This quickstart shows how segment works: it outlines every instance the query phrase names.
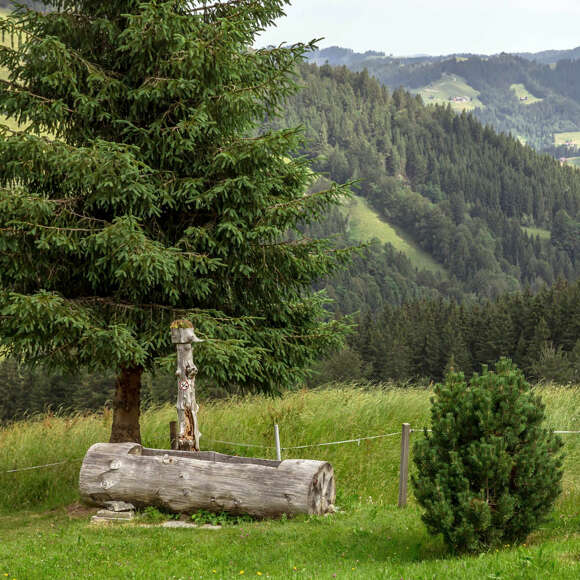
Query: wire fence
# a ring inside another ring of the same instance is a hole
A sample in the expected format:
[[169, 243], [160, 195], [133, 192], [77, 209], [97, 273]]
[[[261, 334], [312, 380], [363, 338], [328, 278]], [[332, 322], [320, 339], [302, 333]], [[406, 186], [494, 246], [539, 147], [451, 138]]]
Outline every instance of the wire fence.
[[[555, 434], [580, 434], [580, 431], [572, 431], [560, 430], [556, 430], [552, 432]], [[411, 432], [424, 432], [424, 431], [428, 432], [432, 432], [432, 430], [430, 429], [420, 428], [418, 429], [411, 429]]]
[[[369, 440], [392, 437], [400, 434], [398, 431], [393, 433], [378, 435], [361, 437], [350, 439], [330, 442], [307, 444], [285, 447], [280, 447], [280, 451], [284, 451], [309, 448], [328, 446], [338, 445], [352, 443], [360, 443], [362, 441]], [[234, 442], [221, 440], [211, 439], [206, 438], [205, 441], [213, 443], [225, 444], [240, 447], [270, 449], [275, 449], [275, 446], [271, 446], [255, 444]]]
[[84, 457], [77, 458], [58, 462], [40, 465], [17, 468], [0, 472], [1, 473], [13, 473], [26, 471], [30, 471], [44, 468], [57, 466], [75, 462], [82, 461]]
[[[377, 435], [373, 435], [336, 441], [300, 445], [284, 447], [280, 447], [278, 451], [287, 451], [311, 448], [341, 445], [355, 443], [359, 445], [363, 441], [374, 440], [401, 436], [401, 431]], [[85, 457], [81, 457], [63, 461], [6, 470], [0, 473], [14, 473], [34, 470], [58, 466], [83, 460]], [[250, 443], [244, 443], [208, 438], [204, 440], [209, 443], [215, 443], [240, 447], [270, 450], [277, 449], [275, 446]], [[580, 430], [554, 430], [554, 434], [580, 434]], [[418, 428], [409, 429], [409, 433], [418, 432], [432, 432], [432, 429]]]

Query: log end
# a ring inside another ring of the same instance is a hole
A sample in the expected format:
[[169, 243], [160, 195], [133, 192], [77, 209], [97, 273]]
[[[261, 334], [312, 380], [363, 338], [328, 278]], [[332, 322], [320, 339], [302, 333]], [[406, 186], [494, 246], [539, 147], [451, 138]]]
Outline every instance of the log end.
[[333, 468], [330, 463], [323, 463], [318, 471], [313, 477], [309, 492], [309, 513], [313, 515], [324, 515], [335, 511], [334, 505], [336, 497], [336, 488]]

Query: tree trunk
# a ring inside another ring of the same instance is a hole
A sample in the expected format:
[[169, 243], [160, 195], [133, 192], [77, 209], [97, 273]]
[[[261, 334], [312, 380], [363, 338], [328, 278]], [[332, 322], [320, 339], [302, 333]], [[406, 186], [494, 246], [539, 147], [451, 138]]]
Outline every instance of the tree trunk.
[[113, 420], [110, 439], [110, 443], [117, 443], [130, 442], [141, 443], [140, 426], [139, 422], [140, 410], [140, 399], [141, 379], [143, 367], [123, 367], [121, 370], [116, 382], [116, 389], [113, 402]]
[[92, 505], [104, 505], [109, 501], [125, 501], [140, 507], [153, 505], [178, 513], [191, 513], [202, 509], [214, 512], [226, 512], [234, 514], [248, 514], [259, 517], [278, 517], [284, 514], [311, 514], [322, 515], [334, 511], [335, 487], [333, 467], [325, 461], [295, 459], [276, 461], [224, 455], [209, 451], [191, 452], [150, 449], [129, 443], [111, 445], [98, 442], [88, 450], [80, 470], [79, 485], [81, 500]]

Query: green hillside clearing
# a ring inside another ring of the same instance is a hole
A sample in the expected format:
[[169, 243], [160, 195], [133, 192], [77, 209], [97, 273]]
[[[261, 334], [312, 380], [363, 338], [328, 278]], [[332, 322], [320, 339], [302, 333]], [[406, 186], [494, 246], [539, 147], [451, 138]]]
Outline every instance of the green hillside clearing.
[[456, 75], [444, 74], [441, 79], [413, 92], [420, 94], [426, 104], [450, 104], [454, 110], [460, 111], [467, 110], [472, 110], [475, 108], [484, 108], [483, 104], [478, 97], [480, 93], [472, 87], [461, 77]]
[[378, 239], [383, 244], [390, 243], [400, 252], [406, 255], [417, 268], [439, 273], [445, 276], [446, 272], [445, 268], [434, 260], [414, 243], [410, 237], [381, 219], [375, 211], [370, 207], [365, 199], [354, 195], [347, 203], [347, 212], [350, 219], [349, 232], [354, 240], [362, 242], [369, 241], [374, 238]]
[[[7, 120], [5, 116], [0, 115], [0, 124], [6, 124], [9, 128], [14, 130], [18, 129], [18, 123], [12, 120]], [[7, 80], [8, 76], [8, 71], [0, 66], [0, 80]], [[6, 46], [10, 46], [10, 38], [6, 35], [3, 43], [0, 33], [0, 43]], [[4, 9], [0, 9], [0, 18], [5, 18], [8, 12]]]
[[560, 133], [554, 133], [554, 142], [555, 146], [567, 145], [579, 147], [580, 145], [580, 132], [564, 132]]
[[530, 235], [535, 237], [538, 236], [542, 239], [549, 240], [551, 237], [551, 232], [546, 229], [534, 227], [523, 227], [521, 228]]
[[524, 84], [512, 84], [510, 88], [515, 94], [515, 96], [519, 99], [521, 104], [525, 105], [529, 105], [535, 103], [543, 101], [543, 99], [536, 97], [531, 93], [527, 90]]
[[[9, 46], [10, 42], [8, 36], [6, 35], [2, 39], [2, 34], [0, 31], [0, 46]], [[1, 67], [0, 68], [0, 79], [6, 79], [7, 77], [7, 70]], [[0, 9], [0, 19], [4, 19], [7, 15], [7, 11], [1, 8]]]
[[580, 157], [570, 157], [572, 158], [567, 158], [566, 163], [576, 167], [580, 168]]

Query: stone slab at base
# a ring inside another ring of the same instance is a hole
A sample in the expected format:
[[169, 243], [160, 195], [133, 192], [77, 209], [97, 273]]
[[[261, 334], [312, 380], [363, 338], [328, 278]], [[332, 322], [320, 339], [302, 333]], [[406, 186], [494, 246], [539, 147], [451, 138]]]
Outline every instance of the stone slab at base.
[[122, 501], [108, 501], [104, 503], [104, 507], [109, 510], [113, 512], [126, 512], [135, 510], [135, 506], [130, 503]]
[[134, 511], [128, 511], [118, 512], [104, 509], [98, 511], [96, 515], [99, 517], [102, 517], [111, 519], [128, 520], [132, 520], [134, 517]]
[[132, 520], [127, 519], [115, 518], [104, 517], [95, 515], [91, 517], [90, 524], [111, 524], [128, 523]]
[[185, 522], [181, 521], [172, 520], [162, 523], [162, 527], [167, 528], [191, 528], [208, 529], [217, 530], [222, 529], [222, 526], [217, 525], [206, 524], [199, 526], [198, 524]]

